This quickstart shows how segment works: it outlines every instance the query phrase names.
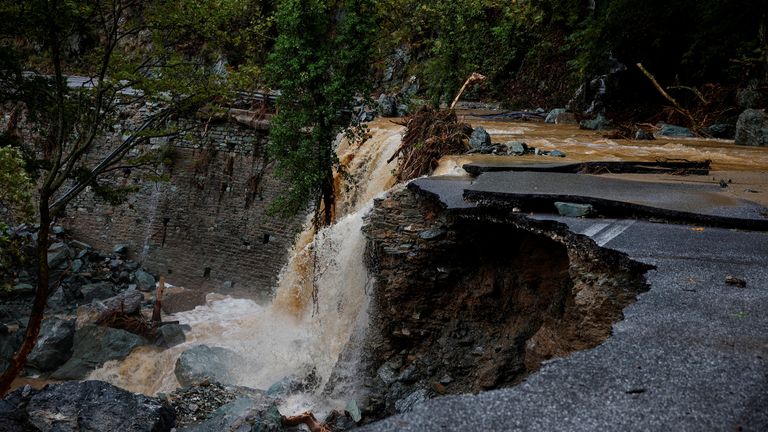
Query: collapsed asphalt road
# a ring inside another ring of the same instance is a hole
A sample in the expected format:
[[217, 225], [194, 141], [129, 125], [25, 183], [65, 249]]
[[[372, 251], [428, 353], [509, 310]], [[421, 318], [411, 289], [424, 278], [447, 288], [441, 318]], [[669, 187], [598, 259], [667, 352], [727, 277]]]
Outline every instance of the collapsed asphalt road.
[[[625, 310], [625, 319], [614, 326], [613, 336], [599, 347], [547, 362], [540, 370], [516, 387], [469, 395], [442, 397], [425, 402], [408, 412], [365, 427], [366, 431], [484, 430], [497, 431], [522, 430], [561, 430], [566, 431], [597, 430], [768, 430], [768, 248], [768, 233], [715, 227], [651, 222], [631, 219], [581, 219], [534, 213], [533, 218], [552, 220], [567, 224], [572, 231], [591, 237], [599, 245], [627, 253], [633, 259], [657, 266], [647, 275], [651, 289]], [[463, 188], [470, 182], [456, 179], [423, 180], [412, 186], [439, 196], [448, 207], [463, 207], [471, 205], [461, 199]], [[746, 287], [738, 287], [724, 282], [729, 275], [746, 280]]]

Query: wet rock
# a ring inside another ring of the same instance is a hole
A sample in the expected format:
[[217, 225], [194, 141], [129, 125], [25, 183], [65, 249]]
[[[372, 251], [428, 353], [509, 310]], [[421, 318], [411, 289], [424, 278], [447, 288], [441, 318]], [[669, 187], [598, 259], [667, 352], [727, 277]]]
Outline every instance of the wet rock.
[[127, 244], [117, 244], [113, 249], [113, 254], [123, 255], [123, 256], [128, 254], [129, 248]]
[[491, 147], [491, 137], [483, 127], [479, 126], [473, 130], [470, 136], [469, 143], [472, 149], [480, 150]]
[[142, 270], [140, 270], [135, 273], [135, 279], [137, 287], [140, 291], [148, 292], [153, 291], [156, 287], [156, 281], [154, 276], [147, 272]]
[[658, 135], [669, 137], [693, 137], [695, 136], [690, 129], [681, 126], [666, 124], [662, 124]]
[[390, 385], [396, 381], [397, 381], [398, 375], [396, 371], [390, 365], [386, 363], [380, 367], [377, 371], [377, 376], [383, 381], [386, 386]]
[[549, 156], [556, 157], [564, 157], [567, 155], [563, 152], [558, 150], [553, 150], [549, 152]]
[[557, 209], [558, 213], [562, 216], [573, 217], [586, 217], [595, 214], [596, 212], [593, 206], [589, 204], [582, 204], [562, 202], [555, 202], [554, 204]]
[[358, 422], [362, 419], [362, 415], [360, 410], [355, 400], [351, 400], [347, 402], [345, 407], [345, 411], [354, 422]]
[[703, 129], [703, 133], [709, 136], [714, 138], [725, 139], [734, 139], [735, 135], [735, 126], [728, 124], [713, 124]]
[[32, 284], [26, 283], [20, 283], [13, 286], [10, 292], [10, 295], [20, 297], [27, 297], [34, 296], [36, 288]]
[[637, 140], [655, 140], [653, 133], [644, 129], [639, 129], [635, 132], [634, 139]]
[[397, 107], [396, 112], [398, 117], [404, 117], [408, 115], [410, 110], [408, 105], [406, 104], [398, 104]]
[[[145, 432], [166, 432], [172, 429], [174, 421], [174, 414], [172, 410], [157, 399], [126, 391], [101, 381], [85, 381], [49, 385], [39, 391], [27, 389], [18, 389], [0, 403], [0, 429], [5, 430], [52, 432], [101, 432], [106, 431]], [[27, 426], [21, 429], [5, 427], [7, 420], [16, 421], [16, 425]]]
[[46, 372], [54, 370], [61, 366], [70, 358], [72, 354], [75, 331], [75, 324], [74, 320], [64, 320], [56, 318], [51, 318], [44, 321], [35, 346], [27, 359], [27, 366], [41, 372]]
[[112, 360], [121, 360], [128, 356], [136, 347], [147, 344], [147, 340], [142, 337], [123, 330], [106, 327], [88, 325], [76, 331], [74, 338], [72, 357], [50, 376], [54, 379], [74, 380], [85, 378], [89, 372], [101, 366], [106, 362]]
[[401, 413], [409, 412], [417, 405], [426, 401], [429, 397], [429, 392], [424, 389], [420, 389], [411, 393], [404, 398], [395, 402], [395, 406], [396, 412]]
[[101, 300], [108, 299], [114, 296], [114, 285], [110, 282], [100, 282], [91, 284], [84, 285], [80, 288], [80, 292], [83, 298], [83, 303], [90, 303], [94, 300]]
[[83, 261], [80, 259], [76, 259], [72, 262], [71, 269], [72, 273], [77, 273], [82, 269], [83, 265]]
[[168, 395], [158, 395], [170, 403], [176, 414], [176, 426], [180, 428], [193, 424], [198, 424], [207, 418], [219, 408], [231, 402], [239, 397], [247, 397], [258, 399], [264, 397], [263, 392], [242, 387], [226, 386], [216, 383], [205, 382], [198, 385], [180, 388]]
[[235, 379], [232, 370], [243, 361], [241, 357], [232, 351], [219, 347], [212, 347], [205, 345], [198, 345], [185, 351], [181, 354], [176, 362], [174, 372], [177, 379], [182, 386], [187, 386], [196, 384], [206, 380], [218, 382], [225, 384], [233, 384]]
[[55, 311], [67, 308], [67, 299], [63, 287], [59, 286], [49, 297], [47, 301], [47, 305], [50, 309]]
[[241, 397], [231, 402], [222, 406], [214, 412], [202, 423], [181, 428], [178, 432], [219, 432], [224, 431], [249, 432], [253, 431], [264, 432], [276, 432], [285, 430], [282, 424], [282, 416], [273, 402], [266, 399], [255, 399], [248, 397]]
[[441, 237], [447, 233], [444, 229], [436, 228], [438, 229], [433, 229], [422, 231], [419, 234], [419, 238], [420, 238], [424, 240], [432, 240], [437, 239]]
[[80, 328], [87, 325], [96, 323], [107, 315], [114, 311], [119, 310], [127, 314], [133, 314], [138, 312], [144, 299], [144, 295], [140, 292], [135, 290], [127, 290], [107, 299], [99, 301], [93, 301], [89, 304], [81, 305], [77, 310], [77, 327]]
[[318, 379], [313, 370], [305, 376], [293, 375], [285, 377], [271, 385], [266, 392], [266, 395], [270, 397], [284, 397], [299, 392], [305, 391], [318, 385]]
[[557, 116], [561, 114], [566, 112], [566, 108], [555, 108], [549, 112], [544, 121], [545, 123], [550, 124], [555, 124], [556, 122]]
[[357, 421], [347, 412], [342, 413], [338, 411], [334, 410], [323, 420], [323, 423], [331, 428], [332, 431], [344, 431], [354, 429], [357, 425], [358, 419]]
[[526, 143], [519, 141], [510, 141], [506, 143], [507, 149], [507, 154], [512, 155], [525, 155], [528, 151], [528, 147]]
[[747, 87], [741, 90], [737, 94], [737, 103], [740, 108], [745, 109], [757, 109], [764, 105], [765, 99], [758, 89], [759, 83], [755, 80], [754, 80], [748, 84]]
[[607, 119], [601, 114], [598, 114], [594, 119], [590, 120], [584, 120], [579, 123], [580, 129], [591, 130], [606, 130], [611, 128], [611, 122]]
[[182, 326], [178, 324], [163, 324], [157, 330], [157, 337], [155, 344], [162, 347], [167, 348], [180, 344], [186, 341], [184, 331]]
[[393, 117], [397, 116], [397, 103], [396, 99], [392, 96], [385, 94], [381, 94], [378, 99], [378, 110], [379, 114], [383, 117]]
[[55, 226], [51, 228], [51, 233], [55, 235], [61, 235], [65, 233], [65, 229], [63, 227], [59, 226]]
[[768, 146], [768, 115], [763, 110], [751, 109], [747, 109], [739, 116], [736, 127], [735, 142], [737, 145], [756, 146]]

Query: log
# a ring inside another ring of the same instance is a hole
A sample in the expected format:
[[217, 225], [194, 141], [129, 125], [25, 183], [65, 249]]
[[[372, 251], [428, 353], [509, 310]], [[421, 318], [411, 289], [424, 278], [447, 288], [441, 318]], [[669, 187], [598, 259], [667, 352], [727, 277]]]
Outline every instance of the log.
[[156, 291], [156, 297], [152, 316], [151, 323], [153, 327], [159, 326], [162, 322], [162, 318], [161, 314], [162, 308], [162, 302], [165, 286], [164, 276], [161, 276], [159, 282], [158, 287]]

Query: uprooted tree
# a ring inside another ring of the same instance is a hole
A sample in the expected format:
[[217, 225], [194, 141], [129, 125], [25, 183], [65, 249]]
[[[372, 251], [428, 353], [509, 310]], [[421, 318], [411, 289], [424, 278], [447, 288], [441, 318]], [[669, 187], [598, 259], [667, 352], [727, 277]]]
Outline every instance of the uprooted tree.
[[[13, 204], [17, 207], [29, 196], [35, 204], [38, 226], [36, 253], [37, 286], [30, 316], [22, 345], [0, 377], [0, 395], [5, 395], [36, 343], [50, 291], [56, 281], [50, 281], [47, 257], [50, 224], [65, 210], [68, 203], [87, 187], [113, 198], [122, 192], [100, 180], [114, 171], [152, 167], [158, 160], [143, 144], [153, 137], [173, 134], [167, 120], [180, 113], [191, 112], [223, 91], [221, 77], [211, 72], [206, 50], [201, 48], [186, 56], [177, 47], [192, 40], [190, 33], [195, 26], [175, 27], [164, 22], [168, 17], [185, 13], [175, 1], [157, 1], [149, 5], [137, 0], [75, 1], [52, 0], [10, 1], [1, 0], [0, 5], [0, 107], [12, 110], [11, 120], [0, 134], [0, 149], [17, 159], [23, 155], [23, 165], [31, 175], [37, 191], [30, 194], [20, 176], [11, 176], [3, 182], [14, 185]], [[149, 106], [151, 114], [135, 125], [124, 125], [120, 135], [113, 129], [122, 113], [130, 113]], [[209, 23], [223, 17], [209, 14], [200, 18]], [[68, 74], [84, 76], [77, 80], [68, 79]], [[3, 213], [8, 215], [7, 196]]]

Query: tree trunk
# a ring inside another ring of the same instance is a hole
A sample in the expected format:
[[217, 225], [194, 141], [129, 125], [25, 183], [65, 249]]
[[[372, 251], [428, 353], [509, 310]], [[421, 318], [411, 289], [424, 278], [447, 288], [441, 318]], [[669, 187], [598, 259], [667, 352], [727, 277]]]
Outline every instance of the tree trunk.
[[47, 194], [41, 190], [39, 213], [40, 212], [39, 220], [40, 224], [36, 249], [38, 264], [38, 274], [36, 294], [22, 345], [12, 359], [8, 367], [0, 376], [0, 397], [5, 396], [14, 380], [22, 370], [28, 356], [34, 347], [38, 337], [43, 319], [48, 297], [49, 270], [47, 257], [48, 247], [48, 239], [50, 220], [50, 215], [48, 207], [49, 201]]

